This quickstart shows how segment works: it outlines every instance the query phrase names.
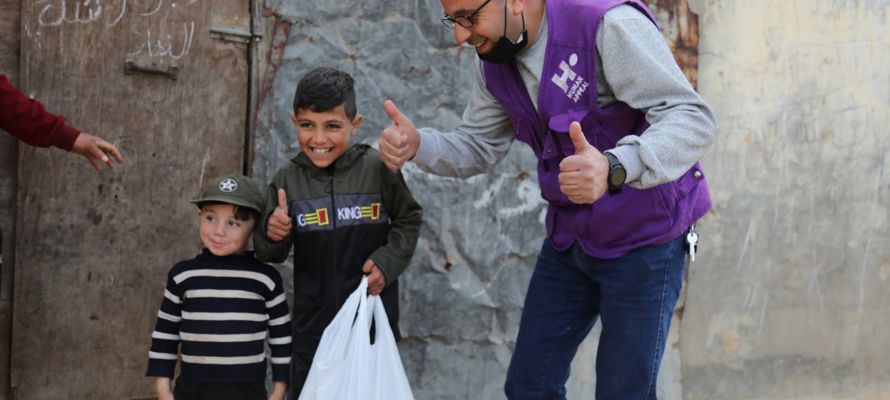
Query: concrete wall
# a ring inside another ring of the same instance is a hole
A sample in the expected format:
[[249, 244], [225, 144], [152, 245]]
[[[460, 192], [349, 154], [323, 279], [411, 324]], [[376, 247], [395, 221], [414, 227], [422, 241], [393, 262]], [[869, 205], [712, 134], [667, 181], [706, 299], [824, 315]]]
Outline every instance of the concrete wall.
[[890, 113], [890, 2], [875, 0], [837, 1], [722, 1], [691, 1], [700, 18], [701, 32], [699, 91], [712, 103], [721, 125], [721, 137], [705, 159], [716, 207], [704, 225], [701, 261], [692, 267], [682, 331], [683, 389], [686, 399], [865, 399], [890, 398], [890, 340], [885, 333], [890, 327], [890, 188]]

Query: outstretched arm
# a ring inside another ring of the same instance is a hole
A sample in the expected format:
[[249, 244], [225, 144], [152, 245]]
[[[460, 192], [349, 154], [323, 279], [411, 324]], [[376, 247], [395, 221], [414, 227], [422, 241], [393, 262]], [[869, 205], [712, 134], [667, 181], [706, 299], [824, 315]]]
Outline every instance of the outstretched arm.
[[466, 177], [487, 172], [498, 162], [505, 157], [514, 139], [514, 130], [508, 116], [499, 102], [486, 88], [482, 72], [477, 63], [476, 76], [461, 122], [454, 131], [446, 132], [427, 127], [418, 129], [408, 117], [400, 111], [392, 101], [385, 101], [384, 110], [393, 122], [381, 134], [379, 147], [381, 160], [391, 169], [396, 169], [409, 160], [426, 172], [444, 176]]
[[86, 158], [98, 171], [104, 162], [109, 169], [113, 168], [112, 158], [120, 163], [123, 157], [115, 146], [101, 138], [81, 132], [75, 128], [65, 123], [65, 118], [48, 112], [44, 108], [41, 103], [31, 99], [19, 89], [10, 83], [5, 75], [0, 74], [0, 127], [27, 144], [40, 147], [54, 146], [80, 155]]

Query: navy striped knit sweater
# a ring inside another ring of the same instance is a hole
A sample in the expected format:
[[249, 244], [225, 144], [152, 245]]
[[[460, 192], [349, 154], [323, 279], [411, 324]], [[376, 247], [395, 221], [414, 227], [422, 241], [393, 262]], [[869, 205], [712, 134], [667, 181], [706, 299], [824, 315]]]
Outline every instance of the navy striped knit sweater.
[[180, 379], [199, 382], [235, 382], [264, 381], [266, 374], [266, 359], [264, 347], [267, 337], [271, 352], [273, 380], [287, 382], [291, 350], [291, 324], [281, 276], [275, 269], [256, 260], [252, 252], [219, 258], [206, 249], [196, 258], [178, 263], [170, 271], [152, 339], [147, 376], [173, 378], [177, 358], [181, 360]]

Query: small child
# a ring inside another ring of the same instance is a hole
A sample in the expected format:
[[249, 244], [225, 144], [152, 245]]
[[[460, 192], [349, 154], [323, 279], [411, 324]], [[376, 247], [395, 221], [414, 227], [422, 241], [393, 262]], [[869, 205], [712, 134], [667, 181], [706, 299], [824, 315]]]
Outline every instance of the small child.
[[[290, 317], [280, 274], [272, 267], [259, 262], [246, 248], [263, 206], [263, 197], [259, 188], [250, 178], [243, 176], [223, 176], [208, 184], [197, 201], [200, 238], [205, 248], [198, 257], [177, 263], [170, 271], [152, 339], [147, 376], [157, 377], [156, 386], [159, 400], [265, 400], [266, 356], [264, 347], [268, 333], [274, 388], [269, 400], [283, 400], [286, 392], [290, 359]], [[177, 358], [181, 359], [181, 372], [171, 393], [171, 384]]]
[[275, 175], [266, 194], [266, 207], [260, 231], [253, 239], [259, 260], [274, 262], [283, 262], [294, 245], [293, 361], [291, 371], [291, 399], [299, 397], [322, 333], [350, 294], [359, 284], [364, 274], [368, 276], [368, 293], [381, 296], [395, 339], [401, 338], [398, 327], [398, 277], [408, 265], [413, 254], [422, 222], [422, 209], [412, 196], [401, 174], [388, 169], [379, 158], [377, 151], [365, 144], [349, 144], [363, 120], [357, 113], [353, 79], [349, 74], [331, 68], [318, 68], [307, 73], [298, 84], [295, 95], [292, 118], [301, 152]]

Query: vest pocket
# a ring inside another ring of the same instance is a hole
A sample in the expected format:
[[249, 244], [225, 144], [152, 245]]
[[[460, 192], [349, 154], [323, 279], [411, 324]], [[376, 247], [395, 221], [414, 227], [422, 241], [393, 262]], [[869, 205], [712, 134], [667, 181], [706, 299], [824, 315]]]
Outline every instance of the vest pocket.
[[551, 205], [562, 206], [567, 206], [574, 205], [560, 189], [558, 178], [559, 171], [558, 167], [545, 170], [540, 166], [547, 161], [539, 160], [538, 177], [542, 197]]
[[548, 129], [545, 134], [542, 149], [540, 153], [538, 166], [539, 182], [543, 198], [553, 205], [575, 205], [561, 191], [559, 187], [558, 176], [560, 172], [559, 165], [564, 158], [575, 154], [574, 145], [569, 135], [569, 127], [572, 122], [577, 121], [581, 123], [583, 132], [589, 143], [596, 146], [596, 138], [602, 131], [602, 127], [593, 115], [588, 110], [576, 110], [551, 116], [548, 122]]
[[540, 152], [540, 146], [534, 138], [535, 133], [528, 121], [521, 117], [513, 117], [511, 120], [513, 127], [515, 138], [520, 141], [529, 145], [536, 153]]
[[673, 220], [668, 203], [676, 200], [674, 188], [669, 184], [641, 190], [625, 186], [620, 194], [613, 196], [607, 194], [594, 203], [586, 220], [580, 222], [578, 231], [580, 236], [589, 243], [601, 248], [635, 246], [661, 233], [669, 230], [673, 224]]
[[572, 122], [576, 121], [581, 123], [582, 131], [590, 144], [597, 147], [597, 138], [602, 132], [602, 127], [597, 119], [593, 118], [589, 110], [576, 110], [552, 115], [548, 122], [548, 131], [545, 138], [542, 159], [550, 159], [557, 158], [560, 162], [562, 158], [575, 154], [575, 147], [569, 135], [569, 128]]

